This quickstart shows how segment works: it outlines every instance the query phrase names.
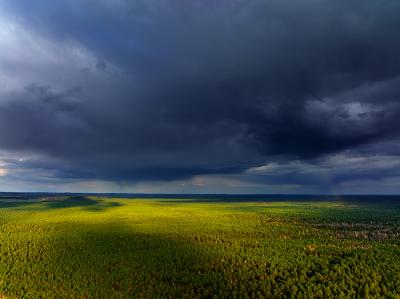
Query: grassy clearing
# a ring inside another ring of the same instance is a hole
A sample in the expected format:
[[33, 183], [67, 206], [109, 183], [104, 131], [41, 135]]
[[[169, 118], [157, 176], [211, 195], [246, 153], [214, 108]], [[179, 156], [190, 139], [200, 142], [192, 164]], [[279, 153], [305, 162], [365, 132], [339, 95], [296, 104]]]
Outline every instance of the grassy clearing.
[[35, 202], [9, 200], [0, 202], [0, 294], [12, 298], [100, 298], [213, 297], [273, 297], [282, 298], [371, 297], [400, 298], [400, 204], [389, 205], [329, 202], [233, 202], [197, 202], [193, 200], [151, 199], [124, 199], [92, 197], [64, 197]]

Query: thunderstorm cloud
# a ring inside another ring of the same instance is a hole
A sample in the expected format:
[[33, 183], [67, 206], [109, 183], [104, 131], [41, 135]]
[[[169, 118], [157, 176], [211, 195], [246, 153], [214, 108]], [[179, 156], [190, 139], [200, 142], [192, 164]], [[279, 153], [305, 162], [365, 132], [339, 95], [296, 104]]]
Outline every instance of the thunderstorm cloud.
[[0, 190], [54, 190], [166, 192], [222, 192], [325, 193], [338, 192], [399, 193], [400, 187], [400, 2], [396, 0], [304, 0], [255, 0], [213, 1], [151, 0], [119, 1], [66, 0], [54, 1], [0, 0]]

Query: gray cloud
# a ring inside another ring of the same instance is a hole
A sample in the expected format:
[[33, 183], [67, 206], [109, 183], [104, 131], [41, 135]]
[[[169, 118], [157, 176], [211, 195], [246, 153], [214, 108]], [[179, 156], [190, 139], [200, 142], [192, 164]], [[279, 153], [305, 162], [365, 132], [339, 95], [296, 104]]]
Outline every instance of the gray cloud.
[[[400, 132], [397, 125], [400, 114], [399, 97], [400, 51], [400, 4], [396, 1], [255, 1], [199, 1], [184, 3], [180, 1], [101, 1], [97, 3], [77, 1], [40, 1], [0, 1], [1, 13], [24, 33], [20, 40], [7, 43], [1, 51], [8, 60], [0, 61], [0, 72], [14, 79], [12, 90], [0, 95], [0, 149], [39, 154], [42, 163], [58, 178], [94, 179], [117, 181], [175, 180], [210, 174], [237, 174], [270, 161], [314, 161], [343, 151], [364, 152], [385, 155], [384, 143], [398, 141]], [[22, 45], [32, 40], [40, 66], [25, 60], [21, 66], [14, 66], [17, 60], [11, 50], [18, 47], [21, 55], [28, 51]], [[350, 176], [361, 177], [362, 173], [349, 170]], [[280, 177], [280, 181], [291, 182], [289, 177]], [[400, 152], [392, 149], [390, 155], [397, 156]], [[302, 183], [316, 178], [309, 175]], [[26, 168], [38, 166], [25, 164]]]

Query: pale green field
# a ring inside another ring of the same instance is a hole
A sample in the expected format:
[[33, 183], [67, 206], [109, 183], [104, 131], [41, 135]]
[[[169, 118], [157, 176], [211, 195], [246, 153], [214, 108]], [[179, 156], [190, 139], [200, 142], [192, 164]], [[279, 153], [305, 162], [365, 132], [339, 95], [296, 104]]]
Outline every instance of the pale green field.
[[329, 297], [352, 298], [400, 298], [400, 204], [380, 205], [328, 202], [309, 202], [237, 203], [219, 202], [209, 203], [162, 199], [116, 199], [91, 197], [87, 198], [70, 198], [54, 201], [31, 203], [0, 202], [0, 293], [7, 298], [90, 298], [225, 297], [325, 298]]

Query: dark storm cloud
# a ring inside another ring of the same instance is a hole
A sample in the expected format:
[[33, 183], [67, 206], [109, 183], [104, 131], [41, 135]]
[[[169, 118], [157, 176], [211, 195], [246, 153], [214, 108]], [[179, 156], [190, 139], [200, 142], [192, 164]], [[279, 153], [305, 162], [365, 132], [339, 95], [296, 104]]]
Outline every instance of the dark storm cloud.
[[[327, 0], [321, 1], [173, 1], [40, 1], [4, 1], [0, 3], [11, 18], [29, 31], [56, 44], [77, 44], [88, 50], [96, 59], [91, 67], [82, 67], [64, 76], [75, 84], [68, 84], [62, 80], [50, 83], [34, 79], [19, 92], [15, 92], [0, 102], [0, 149], [20, 151], [31, 151], [41, 156], [42, 162], [57, 170], [57, 177], [97, 178], [107, 180], [142, 180], [186, 178], [197, 174], [239, 173], [273, 159], [305, 159], [317, 161], [319, 157], [347, 150], [357, 150], [361, 147], [399, 139], [400, 87], [400, 1]], [[53, 67], [49, 67], [48, 73], [58, 73]], [[47, 159], [54, 159], [58, 162], [52, 165]]]
[[333, 155], [327, 158], [321, 158], [310, 161], [298, 161], [300, 160], [288, 161], [274, 162], [247, 170], [242, 180], [254, 183], [257, 182], [271, 185], [290, 184], [300, 185], [303, 188], [312, 187], [313, 192], [330, 193], [334, 190], [340, 190], [341, 186], [345, 186], [348, 184], [355, 184], [370, 190], [370, 186], [379, 185], [381, 189], [375, 188], [374, 192], [385, 193], [385, 181], [388, 188], [387, 180], [396, 180], [396, 185], [400, 176], [400, 160], [398, 156], [382, 155], [348, 155], [340, 154], [338, 155]]
[[107, 66], [105, 62], [101, 60], [98, 60], [96, 64], [96, 67], [98, 70], [105, 71]]

